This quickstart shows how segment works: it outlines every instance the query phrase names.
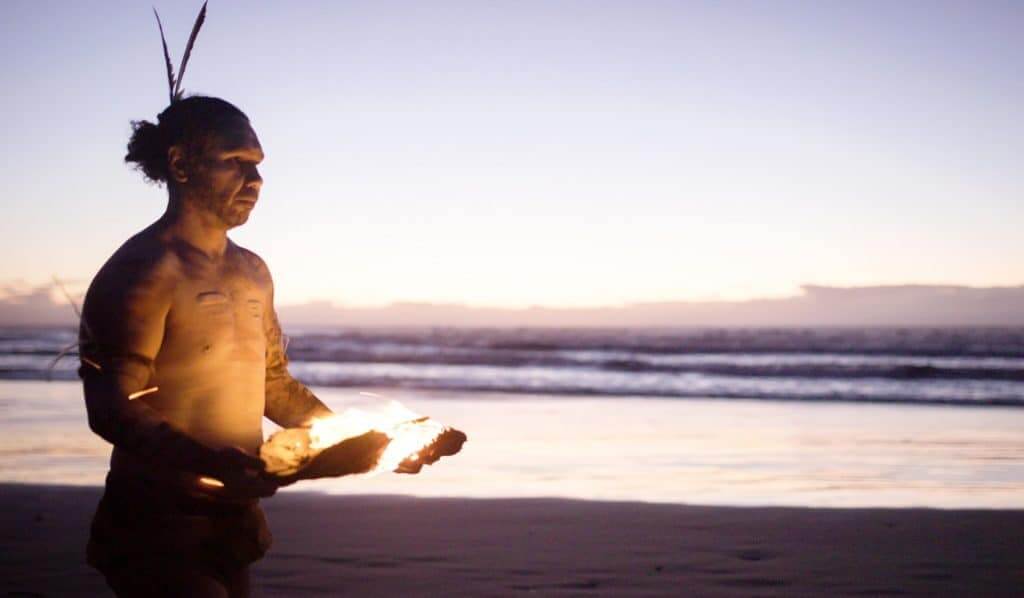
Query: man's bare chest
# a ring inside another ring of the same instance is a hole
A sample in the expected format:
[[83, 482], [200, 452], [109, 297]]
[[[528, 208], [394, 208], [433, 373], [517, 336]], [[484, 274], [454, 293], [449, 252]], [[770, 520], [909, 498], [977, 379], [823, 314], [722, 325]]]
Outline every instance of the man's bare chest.
[[266, 290], [256, 281], [238, 274], [222, 276], [187, 277], [179, 282], [166, 320], [164, 337], [158, 360], [168, 360], [215, 364], [224, 360], [263, 361], [265, 357], [265, 340], [264, 321], [267, 298]]

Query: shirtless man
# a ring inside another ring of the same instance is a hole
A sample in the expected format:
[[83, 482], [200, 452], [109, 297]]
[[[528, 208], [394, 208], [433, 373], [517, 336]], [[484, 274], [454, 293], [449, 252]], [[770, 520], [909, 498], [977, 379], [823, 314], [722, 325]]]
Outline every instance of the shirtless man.
[[[154, 122], [135, 122], [126, 157], [152, 181], [168, 185], [168, 205], [162, 217], [123, 244], [94, 277], [84, 301], [80, 339], [83, 384], [90, 428], [114, 446], [105, 493], [94, 519], [87, 556], [119, 596], [247, 596], [249, 564], [264, 554], [271, 540], [257, 499], [272, 495], [278, 486], [264, 472], [258, 456], [264, 415], [285, 428], [303, 426], [331, 411], [289, 373], [273, 301], [273, 285], [267, 266], [256, 254], [231, 242], [226, 231], [246, 222], [257, 202], [262, 182], [258, 169], [264, 153], [246, 115], [226, 101], [209, 97], [195, 96], [174, 101]], [[367, 470], [372, 461], [353, 466]]]

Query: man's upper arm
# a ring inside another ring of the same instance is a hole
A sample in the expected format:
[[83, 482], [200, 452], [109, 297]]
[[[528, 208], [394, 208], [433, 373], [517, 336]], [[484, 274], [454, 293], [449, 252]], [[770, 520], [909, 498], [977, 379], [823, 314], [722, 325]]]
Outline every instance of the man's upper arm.
[[268, 379], [279, 377], [287, 374], [287, 366], [288, 362], [285, 350], [284, 338], [273, 303], [273, 290], [271, 286], [266, 306], [266, 312], [264, 316], [264, 324], [266, 348], [266, 374]]
[[274, 306], [273, 284], [269, 271], [260, 259], [259, 261], [267, 286], [267, 298], [265, 302], [264, 327], [266, 347], [266, 377], [265, 416], [283, 427], [292, 427], [308, 425], [312, 418], [330, 415], [331, 411], [306, 387], [292, 377], [288, 369], [288, 361], [285, 350], [284, 338]]
[[285, 354], [284, 339], [278, 320], [274, 304], [274, 289], [273, 282], [269, 269], [263, 260], [253, 252], [243, 249], [247, 259], [253, 267], [258, 284], [264, 289], [265, 296], [264, 300], [263, 327], [265, 346], [266, 376], [268, 380], [287, 374], [287, 359]]
[[105, 391], [91, 392], [90, 384], [86, 385], [88, 406], [90, 410], [114, 408], [129, 395], [146, 387], [152, 374], [152, 365], [162, 343], [167, 315], [171, 305], [174, 281], [169, 260], [157, 255], [149, 258], [135, 257], [124, 259], [113, 258], [99, 273], [90, 288], [83, 307], [80, 340], [84, 367], [93, 367], [103, 374]]

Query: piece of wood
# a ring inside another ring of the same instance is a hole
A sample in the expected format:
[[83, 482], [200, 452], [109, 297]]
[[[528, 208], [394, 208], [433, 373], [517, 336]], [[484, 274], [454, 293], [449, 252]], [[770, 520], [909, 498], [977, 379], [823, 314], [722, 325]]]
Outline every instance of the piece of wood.
[[[309, 430], [305, 428], [293, 428], [279, 431], [273, 435], [261, 446], [260, 457], [264, 462], [267, 474], [284, 487], [300, 480], [342, 476], [368, 472], [374, 468], [391, 440], [381, 432], [372, 431], [357, 437], [347, 439], [322, 450], [312, 449]], [[414, 459], [406, 459], [395, 469], [396, 473], [414, 474], [419, 472], [423, 466], [433, 464], [443, 457], [457, 454], [467, 439], [466, 434], [453, 428], [446, 428], [432, 443], [419, 451]]]
[[441, 457], [454, 455], [458, 453], [467, 439], [467, 435], [461, 431], [453, 428], [446, 428], [432, 443], [418, 452], [416, 459], [406, 459], [396, 468], [395, 473], [401, 473], [414, 474], [419, 472], [424, 465], [430, 465], [438, 461]]
[[347, 439], [316, 452], [291, 475], [277, 476], [283, 486], [300, 480], [335, 477], [369, 472], [374, 468], [390, 441], [386, 434], [376, 431], [371, 431], [359, 436]]

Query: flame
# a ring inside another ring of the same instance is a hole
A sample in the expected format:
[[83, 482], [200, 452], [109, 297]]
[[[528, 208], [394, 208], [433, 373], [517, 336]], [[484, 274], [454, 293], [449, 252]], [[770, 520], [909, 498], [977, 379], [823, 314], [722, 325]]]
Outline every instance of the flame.
[[387, 403], [384, 409], [372, 411], [358, 408], [349, 408], [339, 414], [315, 420], [310, 427], [310, 448], [318, 450], [324, 449], [345, 439], [361, 435], [374, 430], [386, 434], [391, 440], [374, 469], [369, 473], [374, 474], [383, 471], [394, 471], [402, 461], [407, 459], [418, 460], [418, 452], [433, 442], [445, 429], [441, 423], [415, 413], [393, 399]]
[[159, 387], [154, 386], [149, 388], [143, 389], [132, 393], [128, 395], [128, 400], [133, 400], [159, 391]]
[[224, 488], [224, 483], [218, 479], [206, 476], [200, 476], [198, 479], [198, 484], [212, 488]]

